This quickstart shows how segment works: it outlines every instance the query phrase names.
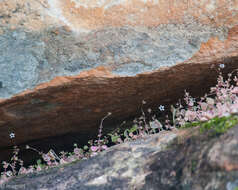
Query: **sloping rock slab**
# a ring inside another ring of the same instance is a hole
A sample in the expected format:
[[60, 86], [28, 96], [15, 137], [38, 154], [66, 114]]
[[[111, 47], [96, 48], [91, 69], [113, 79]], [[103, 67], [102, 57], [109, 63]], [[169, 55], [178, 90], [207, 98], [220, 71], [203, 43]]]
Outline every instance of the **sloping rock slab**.
[[238, 126], [232, 129], [222, 136], [212, 138], [208, 135], [199, 133], [200, 130], [192, 129], [181, 131], [164, 132], [142, 139], [115, 146], [104, 152], [89, 159], [78, 162], [58, 168], [50, 169], [50, 170], [24, 176], [20, 176], [11, 180], [2, 186], [0, 189], [29, 189], [33, 190], [42, 189], [92, 190], [120, 189], [123, 190], [135, 189], [152, 190], [170, 190], [168, 189], [181, 190], [189, 189], [198, 190], [204, 189], [211, 190], [220, 189], [227, 190], [234, 190], [238, 185], [238, 148], [238, 141], [237, 137], [238, 133]]
[[[139, 113], [142, 100], [148, 101], [148, 106], [159, 104], [169, 105], [182, 96], [185, 88], [193, 94], [199, 95], [207, 91], [209, 87], [215, 83], [219, 64], [225, 64], [224, 74], [238, 68], [238, 33], [237, 4], [233, 1], [215, 1], [216, 4], [190, 1], [179, 3], [169, 1], [157, 2], [141, 1], [137, 0], [127, 3], [123, 1], [105, 1], [86, 3], [79, 0], [72, 1], [44, 0], [34, 1], [28, 0], [12, 1], [2, 0], [0, 4], [0, 89], [0, 148], [5, 148], [9, 146], [77, 132], [84, 136], [95, 133], [99, 122], [108, 112], [112, 112], [109, 122], [121, 120]], [[12, 141], [9, 137], [10, 132], [15, 132], [15, 137]]]

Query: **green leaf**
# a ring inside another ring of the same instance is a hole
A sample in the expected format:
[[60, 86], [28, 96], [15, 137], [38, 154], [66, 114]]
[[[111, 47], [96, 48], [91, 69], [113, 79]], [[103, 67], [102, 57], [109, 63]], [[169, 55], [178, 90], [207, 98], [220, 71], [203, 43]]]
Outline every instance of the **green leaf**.
[[86, 144], [83, 148], [84, 150], [88, 150], [89, 148]]
[[41, 165], [42, 162], [41, 159], [38, 159], [37, 161], [37, 165]]
[[117, 142], [117, 141], [119, 137], [120, 136], [112, 136], [111, 139], [113, 143]]
[[125, 138], [129, 138], [128, 133], [130, 133], [130, 132], [127, 128], [124, 132], [124, 134]]
[[110, 133], [108, 134], [111, 138], [111, 140], [113, 143], [117, 142], [117, 141], [120, 136], [116, 134], [112, 134]]
[[134, 125], [131, 129], [130, 127], [129, 133], [132, 133], [138, 130], [138, 126], [136, 125]]

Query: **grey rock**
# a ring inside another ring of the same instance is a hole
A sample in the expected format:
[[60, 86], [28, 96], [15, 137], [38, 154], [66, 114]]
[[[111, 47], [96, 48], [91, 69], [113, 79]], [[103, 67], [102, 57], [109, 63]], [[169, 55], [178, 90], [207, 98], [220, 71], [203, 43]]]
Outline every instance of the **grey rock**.
[[[133, 28], [129, 27], [113, 28], [107, 28], [85, 34], [76, 34], [69, 31], [65, 31], [64, 28], [49, 28], [48, 30], [40, 32], [29, 32], [22, 29], [10, 30], [0, 36], [0, 80], [1, 84], [0, 93], [0, 98], [8, 98], [28, 89], [32, 89], [43, 82], [47, 82], [58, 76], [70, 76], [80, 74], [80, 72], [94, 68], [101, 65], [105, 66], [112, 67], [112, 73], [122, 76], [134, 76], [137, 74], [158, 69], [163, 66], [171, 66], [184, 61], [192, 57], [199, 49], [202, 42], [206, 42], [212, 36], [216, 36], [222, 39], [227, 35], [227, 31], [222, 27], [218, 28], [205, 26], [192, 21], [190, 25], [177, 25], [173, 24], [151, 28]], [[53, 33], [56, 30], [60, 32], [57, 34]]]
[[[238, 132], [238, 126], [233, 128], [223, 135], [211, 138], [209, 134], [201, 134], [194, 128], [183, 131], [177, 130], [170, 132], [164, 132], [131, 142], [127, 142], [113, 147], [91, 158], [60, 167], [47, 170], [14, 178], [2, 185], [1, 189], [13, 189], [17, 186], [19, 190], [24, 189], [49, 189], [54, 190], [58, 189], [79, 190], [107, 190], [116, 189], [127, 190], [131, 189], [156, 190], [214, 190], [234, 190], [237, 186], [238, 172], [236, 168], [229, 170], [225, 167], [227, 163], [236, 167], [238, 163], [237, 150], [238, 142], [237, 138]], [[221, 163], [214, 164], [209, 153], [211, 150], [215, 154], [224, 158], [223, 153], [225, 150], [218, 148], [223, 145], [233, 151], [226, 151], [225, 160]]]

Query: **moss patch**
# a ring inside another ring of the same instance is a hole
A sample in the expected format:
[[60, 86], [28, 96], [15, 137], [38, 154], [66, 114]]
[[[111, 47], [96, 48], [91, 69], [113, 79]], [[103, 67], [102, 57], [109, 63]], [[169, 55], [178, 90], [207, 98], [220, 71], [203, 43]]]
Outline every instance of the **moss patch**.
[[229, 129], [233, 127], [238, 124], [238, 116], [236, 115], [230, 115], [232, 116], [224, 117], [216, 117], [208, 121], [204, 122], [196, 122], [188, 123], [181, 127], [181, 129], [195, 127], [200, 126], [200, 132], [202, 133], [206, 132], [210, 132], [209, 134], [213, 136], [214, 136], [218, 135], [223, 134]]

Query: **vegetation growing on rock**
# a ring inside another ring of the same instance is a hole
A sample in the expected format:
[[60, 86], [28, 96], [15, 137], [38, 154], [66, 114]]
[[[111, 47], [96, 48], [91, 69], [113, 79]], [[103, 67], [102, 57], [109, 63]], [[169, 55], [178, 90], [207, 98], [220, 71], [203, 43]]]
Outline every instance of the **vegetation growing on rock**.
[[199, 126], [201, 134], [208, 131], [214, 136], [223, 134], [229, 129], [233, 127], [238, 124], [238, 116], [236, 115], [231, 115], [233, 116], [224, 117], [226, 116], [221, 117], [217, 117], [213, 118], [208, 121], [204, 122], [196, 122], [188, 123], [183, 126], [181, 126], [182, 129], [186, 128], [195, 127]]
[[[198, 102], [185, 91], [185, 105], [180, 104], [175, 105], [178, 107], [171, 106], [172, 116], [167, 116], [159, 121], [157, 116], [153, 116], [151, 120], [146, 119], [146, 114], [142, 108], [142, 116], [134, 120], [134, 125], [121, 133], [119, 129], [107, 135], [103, 136], [103, 120], [110, 116], [110, 113], [102, 119], [99, 129], [98, 139], [89, 141], [89, 144], [81, 148], [78, 147], [76, 143], [74, 146], [74, 152], [62, 152], [59, 156], [51, 149], [47, 154], [28, 146], [26, 148], [38, 152], [42, 157], [42, 159], [37, 161], [37, 165], [24, 168], [23, 161], [18, 158], [18, 154], [20, 150], [16, 147], [14, 149], [13, 156], [10, 162], [3, 162], [4, 171], [1, 177], [1, 184], [12, 177], [20, 174], [24, 174], [39, 171], [64, 164], [70, 163], [75, 161], [89, 158], [96, 155], [100, 152], [107, 150], [109, 146], [145, 137], [149, 135], [157, 133], [163, 130], [173, 130], [175, 127], [180, 128], [189, 128], [197, 126], [200, 126], [200, 132], [203, 133], [209, 131], [212, 136], [216, 136], [224, 133], [238, 123], [238, 119], [237, 115], [238, 111], [238, 80], [236, 75], [232, 80], [232, 74], [229, 74], [228, 79], [225, 81], [220, 73], [217, 86], [211, 89], [211, 94], [203, 96]], [[164, 107], [160, 104], [159, 109], [160, 113], [164, 111]], [[149, 109], [147, 111], [149, 115], [153, 111]], [[144, 100], [142, 104], [147, 104]]]

